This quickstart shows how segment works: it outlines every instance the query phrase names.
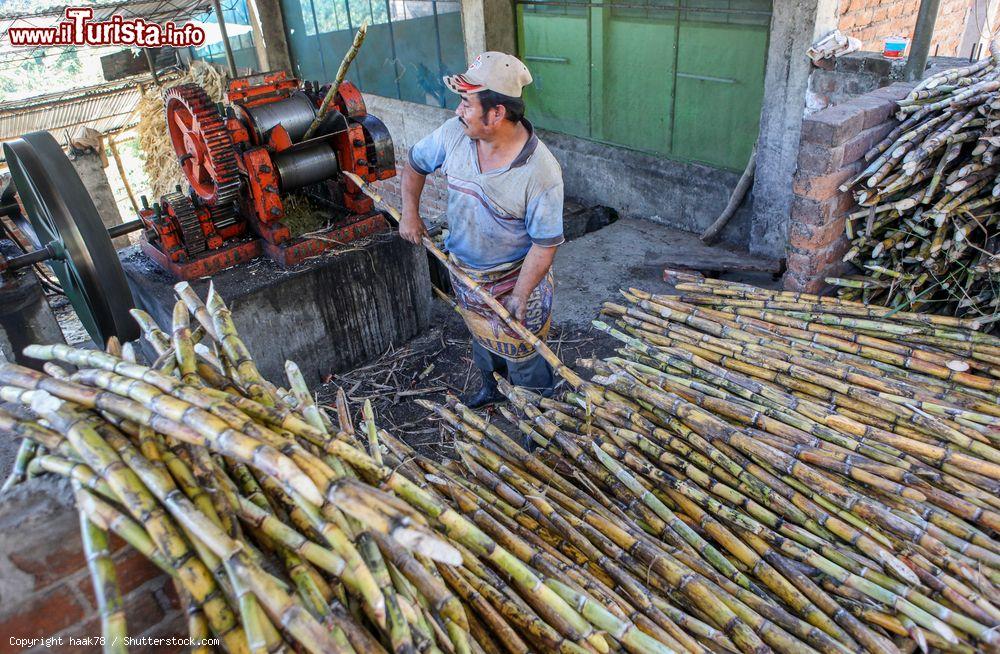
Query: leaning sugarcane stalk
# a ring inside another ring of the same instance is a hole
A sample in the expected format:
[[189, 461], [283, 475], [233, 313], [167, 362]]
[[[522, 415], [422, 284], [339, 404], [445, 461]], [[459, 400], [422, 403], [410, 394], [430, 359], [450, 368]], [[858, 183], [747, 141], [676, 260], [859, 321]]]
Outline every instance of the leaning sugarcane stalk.
[[356, 33], [351, 46], [343, 58], [336, 75], [335, 79], [323, 100], [314, 118], [303, 136], [303, 140], [309, 139], [322, 123], [329, 111], [330, 107], [335, 100], [341, 84], [346, 77], [348, 69], [359, 51], [367, 33], [368, 25], [366, 18], [359, 27]]
[[[423, 246], [448, 269], [450, 273], [472, 292], [478, 300], [495, 312], [504, 322], [509, 327], [532, 346], [552, 367], [554, 371], [569, 382], [574, 388], [578, 388], [589, 396], [597, 391], [590, 386], [571, 369], [564, 364], [547, 345], [510, 314], [505, 307], [456, 266], [433, 242], [429, 237], [425, 236], [421, 238]], [[398, 210], [389, 204], [360, 177], [350, 172], [345, 172], [349, 179], [378, 204], [382, 206], [398, 224], [401, 219]]]

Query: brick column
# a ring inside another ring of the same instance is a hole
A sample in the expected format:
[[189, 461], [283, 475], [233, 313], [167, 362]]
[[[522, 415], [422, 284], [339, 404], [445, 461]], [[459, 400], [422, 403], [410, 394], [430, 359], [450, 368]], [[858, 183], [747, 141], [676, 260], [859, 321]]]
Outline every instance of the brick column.
[[881, 141], [898, 123], [894, 117], [895, 101], [905, 96], [913, 86], [906, 83], [897, 83], [813, 114], [803, 120], [797, 168], [793, 178], [793, 197], [787, 251], [787, 271], [782, 282], [787, 290], [818, 292], [825, 287], [825, 277], [841, 275], [850, 266], [841, 261], [850, 246], [844, 230], [846, 217], [856, 206], [851, 192], [840, 192], [839, 187], [862, 171], [867, 164], [863, 156], [871, 147]]

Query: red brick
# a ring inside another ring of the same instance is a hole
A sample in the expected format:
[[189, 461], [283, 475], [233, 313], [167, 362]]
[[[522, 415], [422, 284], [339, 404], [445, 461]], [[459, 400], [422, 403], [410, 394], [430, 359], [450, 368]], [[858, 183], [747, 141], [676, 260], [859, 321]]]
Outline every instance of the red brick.
[[844, 146], [829, 147], [808, 143], [800, 143], [797, 165], [797, 174], [823, 175], [834, 172], [842, 167], [844, 151]]
[[786, 256], [786, 266], [788, 271], [807, 279], [811, 278], [814, 274], [817, 268], [813, 259], [810, 255], [791, 252]]
[[[142, 554], [131, 548], [127, 548], [116, 554], [113, 558], [119, 589], [123, 595], [128, 593], [152, 579], [159, 577], [166, 579], [166, 575], [153, 564], [148, 561]], [[93, 582], [88, 574], [78, 582], [78, 588], [89, 600], [94, 601]]]
[[154, 593], [159, 604], [165, 613], [181, 610], [181, 602], [176, 590], [175, 584], [170, 580], [165, 577], [160, 587]]
[[837, 277], [841, 276], [851, 268], [851, 264], [847, 262], [842, 261], [842, 255], [838, 258], [836, 258], [824, 268], [819, 273], [818, 277], [825, 280], [828, 277]]
[[795, 285], [799, 288], [815, 288], [813, 285], [814, 281], [833, 274], [837, 274], [844, 269], [839, 267], [843, 256], [849, 246], [847, 239], [838, 239], [833, 243], [819, 250], [805, 252], [789, 251], [786, 260], [788, 275], [785, 283]]
[[864, 123], [864, 111], [853, 107], [849, 103], [825, 109], [809, 116], [804, 119], [802, 125], [801, 140], [807, 142], [821, 145], [836, 146], [844, 143], [861, 130]]
[[867, 152], [875, 145], [883, 140], [892, 130], [896, 124], [895, 122], [883, 122], [863, 131], [843, 146], [843, 161], [846, 163], [852, 163], [857, 162], [862, 159]]
[[160, 622], [165, 616], [164, 611], [157, 600], [155, 592], [159, 587], [156, 581], [149, 583], [123, 596], [123, 603], [126, 614], [126, 620], [130, 633], [141, 633]]
[[823, 277], [817, 276], [812, 277], [807, 281], [805, 283], [800, 290], [800, 292], [812, 294], [820, 294], [828, 285]]
[[802, 197], [793, 197], [790, 215], [790, 224], [797, 222], [812, 225], [819, 225], [827, 223], [834, 218], [838, 207], [837, 199], [833, 199], [821, 202]]
[[814, 176], [803, 173], [795, 175], [793, 179], [793, 193], [797, 196], [818, 201], [823, 201], [834, 198], [843, 193], [838, 188], [857, 175], [862, 169], [860, 161], [825, 175]]
[[841, 217], [825, 225], [818, 226], [808, 225], [801, 223], [792, 223], [789, 227], [789, 243], [790, 251], [806, 254], [814, 254], [825, 249], [836, 241], [847, 238], [844, 230], [845, 214]]
[[11, 637], [26, 638], [52, 636], [81, 620], [86, 611], [69, 586], [65, 584], [57, 584], [46, 590], [21, 598], [12, 606], [5, 606], [3, 616], [0, 620], [0, 633], [4, 636], [0, 641], [0, 654], [20, 651], [9, 642]]
[[20, 570], [33, 576], [35, 580], [35, 589], [41, 589], [86, 567], [86, 561], [83, 551], [78, 529], [74, 529], [70, 532], [58, 534], [59, 538], [42, 543], [26, 543], [27, 547], [12, 552], [8, 555], [12, 563]]
[[808, 278], [795, 271], [787, 270], [782, 277], [782, 289], [786, 291], [802, 291], [802, 290], [808, 282]]
[[864, 112], [865, 116], [862, 128], [866, 130], [873, 127], [886, 123], [894, 113], [897, 107], [895, 100], [887, 96], [880, 96], [869, 93], [849, 101], [853, 106], [861, 108]]

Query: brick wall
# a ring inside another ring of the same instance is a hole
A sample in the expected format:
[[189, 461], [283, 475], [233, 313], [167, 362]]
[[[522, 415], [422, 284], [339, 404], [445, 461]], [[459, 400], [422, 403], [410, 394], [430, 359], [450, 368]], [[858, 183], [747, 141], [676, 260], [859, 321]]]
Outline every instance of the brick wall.
[[[450, 110], [366, 94], [364, 97], [368, 112], [377, 117], [384, 122], [392, 137], [396, 161], [397, 177], [378, 183], [379, 192], [397, 208], [401, 208], [400, 195], [400, 187], [403, 164], [407, 159], [407, 154], [411, 146], [434, 130], [455, 114]], [[445, 177], [438, 172], [427, 177], [421, 200], [421, 215], [426, 221], [434, 223], [445, 213], [447, 206], [447, 189]]]
[[[68, 484], [55, 478], [29, 480], [0, 497], [0, 654], [24, 651], [36, 654], [49, 651], [64, 654], [101, 651], [99, 646], [72, 646], [68, 639], [101, 636], [100, 620], [79, 532], [79, 522]], [[187, 629], [172, 582], [158, 569], [116, 537], [112, 537], [110, 545], [126, 613], [127, 632], [130, 637], [186, 637]], [[62, 637], [62, 645], [53, 643], [50, 649], [40, 645], [26, 650], [12, 642], [12, 638], [41, 638]], [[152, 647], [129, 647], [131, 652], [155, 652], [165, 654], [184, 648]]]
[[[440, 218], [445, 212], [447, 208], [447, 184], [445, 176], [439, 172], [427, 176], [421, 199], [420, 209], [421, 215], [425, 220], [434, 223], [440, 222]], [[400, 190], [403, 167], [402, 163], [405, 159], [406, 153], [397, 152], [397, 175], [390, 179], [377, 183], [378, 192], [397, 209], [402, 209]]]
[[[902, 59], [893, 60], [884, 58], [880, 52], [870, 52], [860, 51], [832, 59], [822, 61], [811, 71], [806, 96], [806, 115], [844, 102], [901, 80], [906, 62]], [[930, 57], [927, 62], [925, 76], [946, 69], [967, 65], [968, 60], [954, 57]]]
[[[839, 22], [838, 27], [846, 35], [858, 38], [862, 43], [862, 50], [881, 52], [884, 38], [890, 36], [902, 36], [911, 39], [921, 0], [841, 0], [838, 10]], [[967, 16], [974, 0], [941, 0], [930, 49], [931, 55], [957, 56], [965, 30]]]
[[896, 123], [893, 114], [896, 100], [905, 97], [912, 85], [900, 82], [807, 116], [803, 121], [799, 148], [798, 167], [793, 179], [793, 202], [789, 225], [789, 242], [787, 248], [787, 271], [782, 282], [787, 290], [817, 292], [825, 288], [825, 277], [841, 275], [849, 266], [841, 261], [850, 244], [844, 232], [846, 215], [856, 206], [851, 192], [840, 192], [838, 187], [861, 172], [865, 166], [864, 154], [889, 133]]

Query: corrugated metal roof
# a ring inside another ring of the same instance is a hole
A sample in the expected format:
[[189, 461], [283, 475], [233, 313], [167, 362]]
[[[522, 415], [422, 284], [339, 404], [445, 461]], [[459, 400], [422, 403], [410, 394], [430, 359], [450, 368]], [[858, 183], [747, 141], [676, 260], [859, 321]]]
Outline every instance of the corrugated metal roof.
[[134, 125], [138, 120], [138, 115], [134, 113], [140, 98], [139, 83], [151, 83], [150, 76], [140, 76], [124, 81], [104, 84], [0, 104], [0, 142], [12, 139], [33, 131], [49, 131], [62, 145], [67, 143], [67, 135], [71, 135], [81, 126], [87, 126], [106, 134]]

